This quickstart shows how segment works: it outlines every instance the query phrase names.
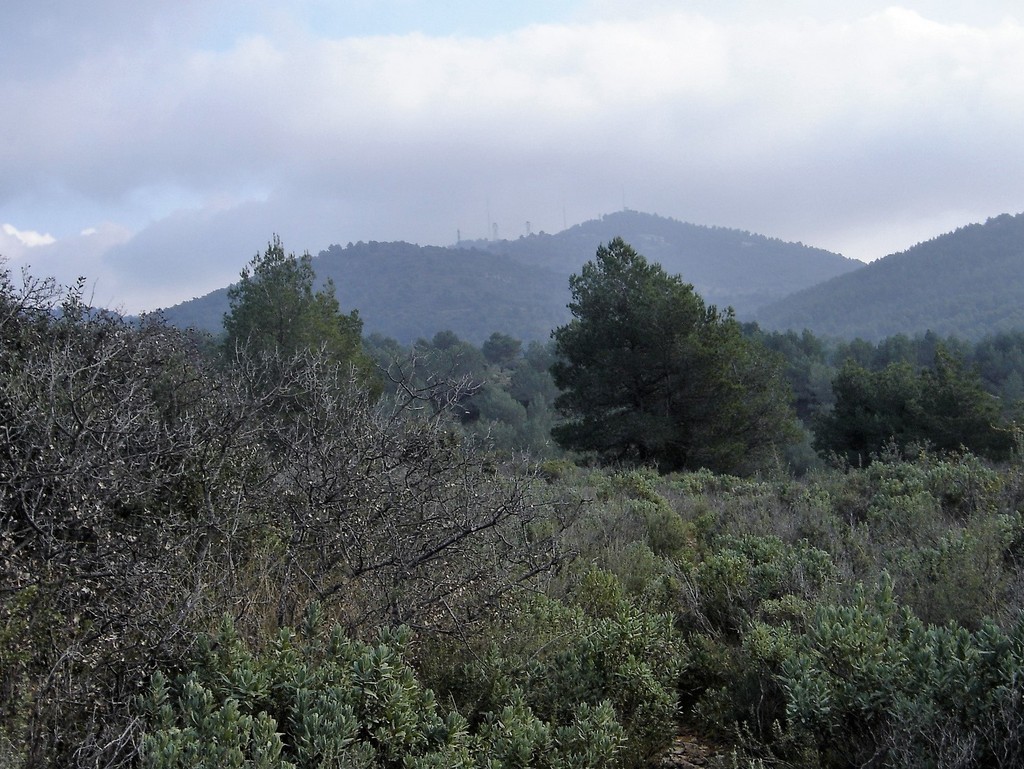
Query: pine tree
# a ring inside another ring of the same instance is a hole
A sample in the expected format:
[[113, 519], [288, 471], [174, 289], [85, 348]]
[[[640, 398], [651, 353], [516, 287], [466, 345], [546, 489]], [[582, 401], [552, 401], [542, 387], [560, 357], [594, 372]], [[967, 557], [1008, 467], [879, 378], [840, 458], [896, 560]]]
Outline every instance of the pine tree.
[[553, 379], [562, 392], [554, 404], [567, 421], [552, 430], [553, 438], [565, 448], [594, 453], [602, 460], [656, 464], [663, 471], [703, 468], [740, 474], [758, 469], [793, 432], [792, 415], [778, 360], [759, 345], [744, 338], [731, 310], [722, 313], [705, 303], [679, 276], [670, 276], [658, 265], [650, 263], [619, 237], [597, 250], [596, 258], [570, 279], [572, 322], [553, 331], [558, 360], [552, 368]]

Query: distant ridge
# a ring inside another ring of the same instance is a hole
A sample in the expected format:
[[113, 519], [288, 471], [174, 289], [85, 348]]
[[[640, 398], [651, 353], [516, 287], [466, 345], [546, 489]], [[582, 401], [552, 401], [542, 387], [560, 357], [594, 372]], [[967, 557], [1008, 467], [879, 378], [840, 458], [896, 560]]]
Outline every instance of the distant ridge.
[[626, 210], [582, 223], [555, 235], [538, 234], [511, 241], [473, 241], [472, 246], [509, 255], [525, 263], [542, 265], [568, 277], [594, 256], [597, 245], [620, 236], [650, 261], [660, 263], [668, 273], [681, 275], [709, 303], [734, 307], [739, 315], [744, 316], [793, 292], [862, 267], [863, 263], [825, 250], [735, 229], [697, 225], [662, 216]]
[[449, 330], [478, 345], [496, 330], [521, 339], [547, 339], [551, 329], [568, 320], [566, 280], [549, 269], [524, 264], [504, 256], [479, 250], [371, 242], [330, 247], [313, 260], [318, 276], [333, 278], [341, 306], [359, 308], [366, 333], [379, 333], [406, 343], [433, 336], [437, 331]]
[[[333, 245], [312, 259], [320, 283], [332, 279], [343, 311], [358, 309], [367, 335], [377, 333], [407, 344], [421, 337], [427, 338], [444, 329], [479, 344], [497, 329], [523, 340], [546, 339], [551, 329], [567, 320], [568, 287], [563, 276], [536, 266], [528, 266], [507, 257], [480, 250], [415, 245], [403, 242], [361, 242], [344, 247]], [[218, 335], [222, 329], [222, 317], [229, 307], [226, 288], [161, 311], [170, 324], [182, 327], [192, 326]]]
[[[554, 235], [538, 234], [511, 240], [464, 242], [451, 247], [420, 246], [401, 242], [374, 242], [332, 246], [312, 259], [319, 279], [333, 279], [342, 309], [359, 309], [366, 334], [378, 333], [408, 343], [446, 329], [478, 345], [495, 330], [525, 340], [547, 340], [551, 329], [568, 321], [568, 277], [594, 256], [598, 246], [620, 235], [651, 261], [659, 262], [669, 273], [682, 275], [710, 303], [733, 306], [742, 318], [765, 304], [813, 284], [854, 269], [861, 263], [827, 251], [733, 229], [699, 226], [649, 214], [625, 211], [580, 224]], [[218, 334], [227, 304], [226, 288], [162, 311], [170, 324], [196, 327]]]
[[980, 224], [969, 225], [878, 260], [858, 270], [807, 289], [760, 309], [754, 316], [765, 329], [808, 329], [817, 334], [851, 339], [859, 337], [873, 342], [899, 333], [912, 335], [930, 330], [942, 336], [954, 335], [968, 340], [1003, 331], [1024, 329], [1024, 214], [1003, 214]]

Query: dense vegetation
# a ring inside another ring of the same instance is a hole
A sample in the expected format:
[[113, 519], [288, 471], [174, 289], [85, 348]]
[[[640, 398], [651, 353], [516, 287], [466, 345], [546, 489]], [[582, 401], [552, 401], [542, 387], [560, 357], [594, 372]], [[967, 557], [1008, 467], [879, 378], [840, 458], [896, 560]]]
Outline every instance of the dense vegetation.
[[932, 332], [973, 340], [999, 332], [1007, 332], [1024, 327], [1024, 307], [1020, 300], [1024, 287], [1024, 214], [1004, 214], [981, 224], [970, 225], [918, 245], [902, 253], [886, 256], [860, 269], [799, 292], [752, 314], [766, 329], [809, 329], [817, 334], [850, 339], [857, 337], [876, 342], [895, 334]]
[[919, 445], [946, 452], [966, 449], [991, 458], [1007, 458], [1012, 447], [1012, 431], [1002, 424], [997, 399], [984, 391], [977, 376], [973, 376], [947, 352], [939, 350], [932, 367], [916, 371], [906, 362], [892, 363], [879, 372], [871, 372], [851, 361], [846, 363], [833, 381], [834, 406], [831, 411], [817, 415], [815, 429], [817, 446], [822, 450], [835, 452], [852, 464], [864, 464], [890, 443], [903, 447]]
[[[493, 329], [499, 328], [521, 340], [544, 340], [552, 327], [566, 320], [566, 276], [541, 266], [527, 265], [483, 250], [421, 246], [400, 242], [381, 243], [372, 241], [331, 247], [311, 259], [318, 278], [336, 283], [338, 299], [345, 307], [358, 307], [366, 330], [409, 344], [422, 335], [445, 329], [480, 344]], [[215, 334], [221, 333], [223, 315], [229, 308], [228, 289], [222, 289], [162, 311], [168, 322], [181, 328], [193, 327]]]
[[[446, 330], [407, 346], [380, 335], [349, 345], [359, 316], [342, 313], [329, 289], [316, 289], [306, 263], [273, 242], [239, 284], [225, 325], [238, 331], [228, 345], [148, 319], [134, 325], [83, 306], [80, 288], [0, 277], [0, 766], [161, 767], [643, 767], [683, 731], [700, 736], [722, 767], [1014, 767], [1024, 760], [1024, 467], [1010, 394], [1021, 390], [1024, 335], [1001, 335], [973, 345], [933, 336], [831, 346], [810, 334], [767, 334], [714, 314], [683, 284], [654, 269], [643, 271], [685, 308], [702, 310], [713, 338], [726, 319], [729, 355], [777, 354], [808, 430], [844, 414], [843, 376], [872, 385], [849, 389], [869, 404], [885, 401], [879, 382], [894, 380], [928, 421], [854, 461], [805, 460], [798, 477], [782, 462], [719, 470], [590, 463], [550, 441], [558, 392], [549, 370], [562, 359], [556, 347], [495, 331], [479, 348]], [[943, 418], [974, 408], [1010, 442], [1000, 446], [939, 444]], [[259, 335], [271, 306], [295, 308], [282, 337]], [[293, 344], [330, 320], [338, 343]]]

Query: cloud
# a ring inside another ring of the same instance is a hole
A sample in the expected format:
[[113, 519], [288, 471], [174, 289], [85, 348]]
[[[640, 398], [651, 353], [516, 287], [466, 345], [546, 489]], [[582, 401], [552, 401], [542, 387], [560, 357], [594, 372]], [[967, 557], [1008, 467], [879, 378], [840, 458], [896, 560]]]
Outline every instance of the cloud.
[[[130, 238], [131, 234], [125, 228], [110, 224], [101, 224], [86, 232], [60, 239], [50, 238], [29, 246], [16, 236], [4, 237], [0, 234], [0, 252], [16, 270], [28, 270], [35, 277], [54, 277], [61, 285], [72, 285], [80, 277], [84, 277], [94, 284], [99, 278], [108, 279], [108, 273], [104, 266], [104, 255], [112, 248]], [[116, 302], [120, 298], [115, 294], [108, 294], [104, 299]], [[7, 234], [6, 225], [2, 230]]]
[[[504, 236], [555, 229], [626, 206], [691, 221], [740, 227], [873, 258], [973, 220], [1024, 207], [1024, 149], [1017, 138], [1024, 113], [1024, 30], [1007, 2], [972, 4], [972, 19], [961, 3], [783, 3], [770, 13], [750, 2], [632, 4], [580, 3], [560, 21], [512, 26], [505, 32], [346, 35], [361, 23], [356, 2], [330, 23], [313, 24], [311, 12], [330, 15], [327, 4], [187, 3], [179, 18], [161, 3], [106, 0], [67, 18], [15, 2], [14, 17], [44, 51], [12, 46], [31, 61], [0, 74], [0, 104], [17, 119], [0, 125], [0, 217], [27, 238], [46, 231], [56, 240], [32, 250], [54, 269], [89, 268], [100, 289], [132, 310], [187, 298], [226, 284], [275, 231], [296, 251], [363, 239], [445, 243], [488, 235], [494, 221]], [[0, 252], [26, 254], [26, 242], [7, 231]]]
[[2, 225], [2, 229], [5, 234], [14, 238], [21, 244], [28, 247], [32, 247], [52, 244], [56, 240], [52, 235], [44, 234], [29, 230], [23, 231], [19, 230], [12, 225], [6, 223]]

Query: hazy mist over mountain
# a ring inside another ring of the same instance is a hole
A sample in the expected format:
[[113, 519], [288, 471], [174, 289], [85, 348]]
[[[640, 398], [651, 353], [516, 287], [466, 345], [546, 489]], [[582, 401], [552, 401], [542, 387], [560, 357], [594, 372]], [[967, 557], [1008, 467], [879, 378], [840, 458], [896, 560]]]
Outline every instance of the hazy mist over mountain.
[[[402, 242], [374, 242], [332, 246], [315, 257], [313, 263], [320, 280], [332, 279], [342, 307], [359, 309], [366, 333], [380, 333], [405, 342], [446, 329], [478, 343], [495, 330], [524, 339], [547, 339], [551, 329], [568, 320], [569, 276], [579, 270], [601, 244], [621, 235], [650, 260], [691, 282], [707, 302], [734, 307], [741, 316], [747, 316], [763, 304], [836, 275], [855, 269], [863, 264], [826, 251], [737, 230], [705, 227], [627, 210], [584, 223], [557, 234], [533, 234], [513, 240], [463, 242], [452, 248], [424, 247]], [[218, 331], [222, 314], [228, 308], [225, 289], [164, 311], [170, 322]]]

